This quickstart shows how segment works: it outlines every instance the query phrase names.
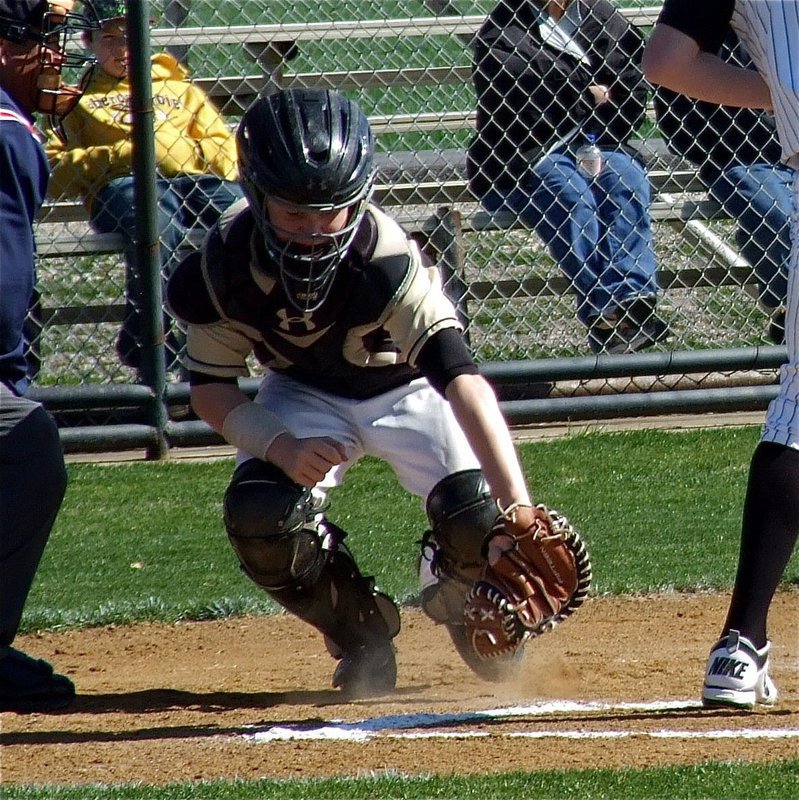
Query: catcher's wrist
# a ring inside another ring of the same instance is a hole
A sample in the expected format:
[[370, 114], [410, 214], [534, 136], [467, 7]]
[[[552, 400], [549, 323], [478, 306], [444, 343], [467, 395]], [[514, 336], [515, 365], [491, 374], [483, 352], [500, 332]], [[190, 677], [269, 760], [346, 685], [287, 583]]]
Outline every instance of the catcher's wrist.
[[249, 400], [234, 407], [226, 416], [223, 422], [221, 433], [228, 443], [258, 458], [265, 459], [267, 451], [276, 438], [283, 433], [289, 432], [280, 419], [262, 405]]
[[497, 498], [496, 505], [500, 516], [505, 519], [513, 523], [516, 521], [516, 513], [519, 508], [534, 508], [530, 501], [512, 501], [506, 506], [503, 505], [501, 500]]

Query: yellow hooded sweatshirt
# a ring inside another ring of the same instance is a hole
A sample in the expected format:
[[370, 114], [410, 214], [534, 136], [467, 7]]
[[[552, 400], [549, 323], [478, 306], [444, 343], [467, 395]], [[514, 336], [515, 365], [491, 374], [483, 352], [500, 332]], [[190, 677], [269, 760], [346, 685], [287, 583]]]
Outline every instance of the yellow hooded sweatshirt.
[[[132, 137], [131, 88], [128, 78], [118, 79], [97, 68], [78, 106], [63, 119], [64, 142], [55, 132], [50, 135], [46, 147], [52, 168], [49, 190], [52, 197], [82, 197], [89, 210], [98, 191], [112, 179], [132, 173]], [[167, 178], [181, 175], [214, 174], [223, 179], [238, 180], [235, 136], [204, 92], [187, 80], [188, 71], [169, 53], [159, 53], [152, 56], [152, 67], [155, 151], [158, 176]]]

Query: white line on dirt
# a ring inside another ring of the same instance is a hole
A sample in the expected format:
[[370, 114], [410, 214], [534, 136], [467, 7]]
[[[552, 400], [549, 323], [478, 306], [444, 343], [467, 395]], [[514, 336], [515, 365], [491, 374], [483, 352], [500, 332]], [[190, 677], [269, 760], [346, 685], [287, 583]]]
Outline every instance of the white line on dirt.
[[[244, 738], [255, 743], [296, 740], [342, 740], [361, 742], [375, 738], [420, 739], [470, 738], [496, 736], [496, 733], [466, 728], [458, 731], [441, 729], [455, 725], [468, 726], [491, 720], [575, 713], [590, 713], [600, 711], [654, 713], [679, 710], [689, 711], [701, 707], [698, 702], [686, 700], [665, 702], [605, 704], [596, 702], [582, 703], [567, 701], [550, 702], [526, 707], [510, 707], [471, 712], [435, 714], [431, 713], [383, 716], [352, 722], [328, 721], [324, 723], [292, 726], [275, 726], [243, 734]], [[799, 730], [787, 729], [723, 729], [700, 731], [665, 729], [645, 731], [639, 728], [631, 730], [602, 731], [576, 730], [512, 731], [498, 735], [510, 738], [614, 739], [641, 736], [652, 738], [695, 739], [711, 739], [734, 738], [762, 739], [799, 738]]]

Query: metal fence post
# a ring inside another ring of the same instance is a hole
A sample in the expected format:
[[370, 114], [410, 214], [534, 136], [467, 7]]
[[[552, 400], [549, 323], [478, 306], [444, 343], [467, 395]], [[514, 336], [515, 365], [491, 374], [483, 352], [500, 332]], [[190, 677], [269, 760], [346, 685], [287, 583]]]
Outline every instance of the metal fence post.
[[155, 459], [161, 458], [169, 451], [166, 437], [167, 411], [165, 400], [166, 377], [164, 350], [164, 327], [157, 213], [156, 170], [154, 143], [154, 114], [152, 94], [149, 25], [150, 16], [149, 1], [129, 4], [127, 22], [129, 40], [133, 122], [133, 142], [134, 203], [138, 211], [136, 222], [136, 255], [145, 290], [143, 294], [144, 346], [142, 356], [145, 381], [154, 389], [154, 397], [150, 404], [148, 417], [156, 432], [155, 444], [148, 450], [148, 457]]

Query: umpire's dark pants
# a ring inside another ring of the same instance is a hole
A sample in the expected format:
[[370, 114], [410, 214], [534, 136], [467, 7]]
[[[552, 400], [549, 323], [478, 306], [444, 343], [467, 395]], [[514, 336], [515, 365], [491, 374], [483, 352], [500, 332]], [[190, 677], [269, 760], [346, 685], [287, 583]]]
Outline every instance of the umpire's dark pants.
[[41, 405], [17, 396], [0, 383], [0, 658], [6, 654], [17, 632], [24, 606], [49, 535], [64, 496], [67, 480], [62, 448], [55, 423]]

